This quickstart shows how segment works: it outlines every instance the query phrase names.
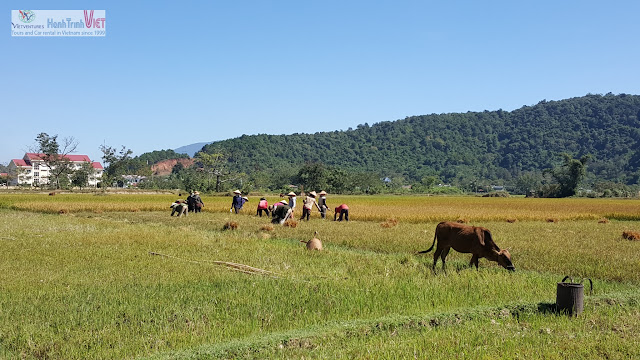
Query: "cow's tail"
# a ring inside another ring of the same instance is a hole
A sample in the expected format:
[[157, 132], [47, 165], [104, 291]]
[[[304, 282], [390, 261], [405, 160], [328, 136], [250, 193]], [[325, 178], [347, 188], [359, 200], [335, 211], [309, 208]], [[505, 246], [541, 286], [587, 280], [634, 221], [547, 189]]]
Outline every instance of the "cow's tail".
[[436, 231], [433, 242], [430, 248], [426, 250], [415, 253], [416, 255], [421, 254], [427, 253], [431, 251], [434, 248], [437, 237], [437, 231]]

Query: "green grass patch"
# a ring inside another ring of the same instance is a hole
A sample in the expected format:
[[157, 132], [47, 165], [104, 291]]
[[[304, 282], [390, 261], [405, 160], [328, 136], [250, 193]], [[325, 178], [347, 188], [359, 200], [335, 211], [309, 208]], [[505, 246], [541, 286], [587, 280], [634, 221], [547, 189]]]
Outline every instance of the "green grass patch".
[[[121, 195], [97, 196], [95, 204], [85, 198], [92, 195], [37, 197], [1, 196], [0, 201], [12, 204], [0, 210], [0, 357], [15, 358], [115, 359], [154, 356], [161, 358], [252, 357], [378, 358], [399, 357], [451, 357], [482, 358], [494, 353], [500, 343], [487, 341], [481, 329], [491, 325], [495, 336], [507, 336], [507, 329], [524, 334], [524, 343], [506, 337], [508, 347], [525, 356], [554, 358], [552, 350], [532, 352], [542, 341], [555, 341], [559, 333], [574, 336], [577, 343], [598, 354], [584, 339], [591, 339], [585, 324], [607, 316], [624, 321], [629, 334], [634, 334], [636, 323], [626, 319], [636, 313], [640, 262], [639, 243], [621, 239], [621, 231], [640, 227], [637, 221], [612, 221], [605, 225], [589, 219], [548, 223], [541, 221], [506, 222], [497, 220], [472, 222], [490, 228], [498, 245], [510, 248], [517, 271], [512, 274], [483, 258], [479, 271], [467, 268], [470, 255], [450, 252], [446, 272], [431, 272], [432, 256], [413, 256], [431, 245], [436, 222], [400, 221], [387, 229], [375, 221], [332, 222], [315, 219], [300, 222], [296, 228], [274, 226], [273, 230], [261, 230], [269, 219], [211, 211], [182, 218], [170, 217], [166, 195], [132, 195], [145, 198], [139, 208], [162, 209], [158, 211], [130, 211], [131, 200]], [[596, 295], [588, 296], [584, 317], [573, 321], [540, 311], [537, 305], [554, 303], [556, 284], [564, 275], [592, 278]], [[214, 261], [244, 264], [274, 273], [275, 277], [243, 273]], [[300, 241], [310, 239], [317, 230], [326, 250], [310, 253]], [[599, 351], [614, 358], [624, 353], [612, 350], [614, 331]], [[446, 337], [461, 330], [465, 340], [446, 345]], [[62, 214], [47, 210], [66, 205], [74, 210]], [[239, 229], [223, 231], [223, 225], [232, 219]], [[630, 349], [629, 339], [616, 340], [619, 348]], [[524, 317], [529, 328], [517, 330]], [[542, 327], [551, 329], [551, 333], [536, 332]], [[374, 201], [396, 201], [386, 197]], [[154, 257], [150, 252], [168, 255]]]

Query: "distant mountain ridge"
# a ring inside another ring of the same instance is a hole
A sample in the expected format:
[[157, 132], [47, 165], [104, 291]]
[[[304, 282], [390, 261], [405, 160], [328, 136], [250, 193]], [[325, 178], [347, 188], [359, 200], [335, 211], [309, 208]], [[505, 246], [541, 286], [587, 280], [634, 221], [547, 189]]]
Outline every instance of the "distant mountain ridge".
[[415, 181], [427, 176], [437, 176], [446, 181], [458, 182], [479, 179], [511, 179], [527, 172], [540, 172], [555, 165], [558, 154], [565, 152], [577, 157], [590, 153], [594, 158], [588, 166], [589, 175], [598, 179], [637, 184], [640, 174], [640, 95], [615, 94], [591, 95], [556, 101], [541, 101], [533, 106], [524, 106], [513, 111], [491, 111], [424, 115], [377, 123], [371, 126], [365, 123], [352, 130], [288, 135], [247, 135], [204, 145], [204, 151], [212, 153], [221, 149], [230, 155], [230, 162], [235, 170], [250, 173], [258, 171], [273, 172], [300, 166], [308, 162], [318, 162], [346, 170], [374, 172], [382, 176], [398, 176]]
[[192, 157], [206, 145], [212, 143], [210, 142], [199, 142], [201, 143], [196, 143], [179, 147], [180, 148], [172, 149], [177, 153], [185, 153]]

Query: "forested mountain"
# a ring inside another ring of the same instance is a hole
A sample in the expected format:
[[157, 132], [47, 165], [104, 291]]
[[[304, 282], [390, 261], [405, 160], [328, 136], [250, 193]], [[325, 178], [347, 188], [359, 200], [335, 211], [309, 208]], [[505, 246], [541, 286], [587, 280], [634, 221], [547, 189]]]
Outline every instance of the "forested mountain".
[[166, 150], [157, 150], [150, 152], [144, 153], [133, 158], [128, 158], [128, 155], [124, 157], [123, 162], [117, 166], [122, 167], [122, 171], [127, 174], [150, 175], [155, 171], [152, 169], [153, 165], [166, 160], [181, 159], [190, 159], [189, 155], [182, 153], [177, 153], [173, 150], [168, 149]]
[[185, 153], [178, 153], [173, 150], [168, 149], [166, 150], [157, 150], [150, 152], [144, 153], [139, 156], [135, 157], [133, 160], [148, 164], [148, 165], [152, 165], [161, 161], [172, 159], [178, 159], [189, 158], [189, 155]]
[[479, 179], [512, 181], [527, 172], [538, 173], [557, 164], [559, 154], [566, 153], [576, 157], [590, 154], [592, 159], [588, 166], [588, 176], [592, 179], [605, 180], [632, 184], [638, 182], [640, 162], [640, 95], [609, 94], [586, 96], [557, 101], [542, 101], [533, 106], [525, 106], [513, 111], [492, 111], [425, 115], [408, 117], [402, 120], [360, 125], [355, 129], [311, 134], [271, 135], [247, 135], [206, 145], [202, 150], [209, 153], [223, 152], [229, 155], [229, 164], [234, 170], [250, 174], [257, 172], [270, 173], [312, 162], [322, 163], [333, 168], [361, 172], [373, 172], [382, 177], [402, 177], [408, 182], [419, 181], [426, 176], [435, 176], [447, 182], [466, 183]]

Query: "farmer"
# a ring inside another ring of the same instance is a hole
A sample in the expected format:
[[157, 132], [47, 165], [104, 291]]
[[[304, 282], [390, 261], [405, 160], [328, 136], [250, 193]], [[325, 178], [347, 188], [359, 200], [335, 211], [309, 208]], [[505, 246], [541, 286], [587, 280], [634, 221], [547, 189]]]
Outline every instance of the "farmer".
[[320, 211], [322, 219], [326, 219], [326, 213], [329, 208], [326, 201], [326, 197], [327, 193], [324, 191], [320, 191], [322, 192], [318, 193], [319, 197], [318, 201], [318, 205], [321, 210]]
[[188, 211], [190, 212], [194, 212], [195, 210], [195, 197], [194, 199], [195, 192], [193, 189], [189, 195], [186, 200], [188, 205]]
[[261, 217], [262, 217], [262, 212], [264, 211], [268, 217], [269, 213], [269, 206], [267, 201], [266, 198], [262, 197], [258, 203], [257, 212], [256, 216], [257, 215]]
[[293, 192], [291, 192], [286, 195], [289, 197], [288, 205], [292, 211], [292, 214], [295, 210], [296, 204], [296, 194]]
[[274, 205], [274, 209], [272, 213], [272, 223], [276, 224], [283, 224], [286, 220], [292, 216], [292, 210], [289, 206], [286, 200], [282, 200], [277, 205]]
[[303, 204], [303, 211], [302, 216], [299, 220], [304, 220], [306, 216], [306, 220], [308, 221], [310, 216], [311, 210], [314, 205], [318, 208], [319, 211], [322, 211], [316, 202], [316, 198], [317, 194], [316, 195], [315, 191], [311, 191], [308, 196], [304, 199]]
[[345, 204], [341, 204], [341, 205], [335, 208], [334, 215], [334, 221], [336, 221], [336, 218], [339, 212], [339, 217], [337, 221], [342, 221], [344, 216], [345, 221], [349, 221], [349, 207]]
[[240, 190], [235, 190], [233, 193], [235, 194], [232, 200], [232, 203], [230, 211], [235, 211], [236, 215], [241, 210], [244, 203], [245, 202], [242, 197], [241, 194]]
[[200, 213], [202, 208], [203, 206], [204, 208], [204, 204], [199, 194], [201, 194], [197, 191], [194, 191], [192, 199], [193, 199], [194, 207], [194, 212], [196, 213]]
[[182, 215], [187, 216], [187, 214], [188, 206], [184, 200], [177, 200], [169, 207], [172, 208], [171, 216], [172, 216], [176, 213], [178, 213], [177, 217], [179, 217]]

